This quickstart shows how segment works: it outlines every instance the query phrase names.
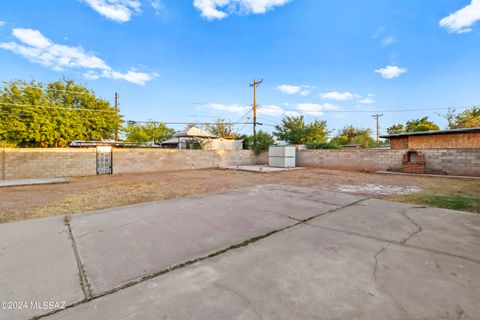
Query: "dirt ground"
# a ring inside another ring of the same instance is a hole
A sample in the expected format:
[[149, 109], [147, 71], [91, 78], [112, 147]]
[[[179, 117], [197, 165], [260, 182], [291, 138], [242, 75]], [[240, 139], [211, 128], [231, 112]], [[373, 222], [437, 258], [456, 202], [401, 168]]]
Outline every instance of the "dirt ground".
[[0, 223], [57, 215], [68, 214], [165, 199], [175, 198], [210, 192], [215, 192], [256, 185], [269, 184], [278, 184], [309, 187], [320, 189], [367, 195], [372, 197], [475, 212], [480, 212], [480, 180], [473, 180], [431, 177], [417, 177], [319, 169], [309, 169], [275, 173], [255, 173], [236, 171], [214, 170], [204, 170], [150, 173], [146, 174], [128, 174], [72, 178], [71, 182], [63, 184], [0, 188]]

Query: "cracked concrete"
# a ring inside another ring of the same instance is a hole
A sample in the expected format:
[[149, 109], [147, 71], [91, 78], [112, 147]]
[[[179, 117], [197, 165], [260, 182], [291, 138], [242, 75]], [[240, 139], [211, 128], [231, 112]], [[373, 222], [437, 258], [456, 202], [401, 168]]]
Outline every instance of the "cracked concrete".
[[[84, 296], [79, 283], [78, 270], [75, 257], [65, 224], [62, 217], [53, 217], [32, 222], [28, 221], [8, 224], [0, 224], [0, 244], [3, 248], [0, 252], [0, 302], [17, 301], [63, 301], [68, 304], [83, 300]], [[19, 319], [27, 319], [36, 314], [45, 313], [40, 310], [28, 309], [18, 310], [6, 310], [0, 309], [0, 319], [14, 320]]]
[[[0, 280], [0, 298], [44, 300], [49, 299], [67, 300], [67, 310], [23, 310], [19, 312], [0, 311], [1, 319], [231, 319], [477, 319], [480, 311], [477, 301], [480, 291], [480, 222], [478, 216], [449, 210], [425, 208], [311, 189], [271, 185], [158, 202], [75, 215], [63, 222], [60, 218], [54, 218], [0, 225], [0, 272], [8, 277]], [[58, 242], [59, 252], [53, 249], [52, 242]]]

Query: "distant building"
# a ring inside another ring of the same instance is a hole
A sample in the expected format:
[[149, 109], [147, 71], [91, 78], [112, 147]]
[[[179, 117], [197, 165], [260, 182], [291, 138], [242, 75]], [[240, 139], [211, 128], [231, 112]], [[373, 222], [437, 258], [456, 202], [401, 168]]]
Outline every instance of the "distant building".
[[218, 137], [208, 132], [195, 127], [193, 127], [185, 131], [178, 132], [173, 135], [173, 138], [165, 141], [160, 144], [162, 148], [179, 149], [193, 149], [216, 150], [241, 150], [243, 146], [242, 140], [238, 140], [218, 138]]
[[390, 149], [426, 149], [449, 148], [467, 149], [468, 148], [480, 148], [480, 127], [475, 128], [469, 128], [419, 132], [414, 132], [386, 135], [380, 137], [382, 138], [390, 140]]

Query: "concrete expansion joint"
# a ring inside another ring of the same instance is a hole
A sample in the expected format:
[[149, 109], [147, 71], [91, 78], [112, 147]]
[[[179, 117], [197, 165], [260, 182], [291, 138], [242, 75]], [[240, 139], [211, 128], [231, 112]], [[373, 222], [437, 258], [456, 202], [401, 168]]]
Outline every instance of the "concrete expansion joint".
[[81, 261], [77, 246], [73, 234], [70, 222], [70, 216], [66, 215], [64, 218], [65, 226], [67, 227], [68, 235], [71, 241], [79, 273], [80, 285], [84, 294], [85, 300], [86, 302], [92, 298], [92, 291], [86, 275], [86, 271], [84, 266]]
[[[230, 251], [244, 247], [273, 235], [297, 226], [303, 224], [322, 215], [340, 210], [357, 204], [370, 198], [362, 198], [362, 199], [317, 215], [311, 217], [303, 220], [299, 220], [289, 217], [297, 222], [289, 226], [271, 231], [265, 234], [248, 239], [241, 242], [199, 258], [193, 259], [160, 271], [146, 275], [117, 287], [98, 294], [93, 294], [87, 279], [85, 269], [82, 265], [73, 234], [70, 222], [70, 216], [66, 215], [64, 219], [76, 258], [80, 276], [80, 283], [85, 296], [84, 300], [73, 303], [69, 305], [64, 309], [54, 310], [54, 311], [31, 318], [30, 320], [39, 320], [83, 304], [117, 292], [146, 281], [186, 267], [194, 264], [226, 253]], [[259, 319], [262, 319], [261, 315], [254, 310]]]

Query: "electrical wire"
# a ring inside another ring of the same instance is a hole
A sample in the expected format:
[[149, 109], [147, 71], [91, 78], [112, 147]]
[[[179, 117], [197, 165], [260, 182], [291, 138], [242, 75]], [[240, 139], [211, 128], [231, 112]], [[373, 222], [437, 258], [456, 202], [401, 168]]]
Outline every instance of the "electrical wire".
[[[396, 110], [392, 109], [386, 110], [327, 110], [309, 111], [294, 109], [283, 109], [284, 111], [282, 115], [289, 111], [291, 112], [295, 112], [307, 114], [310, 112], [333, 113], [376, 113], [381, 112], [385, 113], [392, 112], [410, 112], [425, 111], [446, 110], [453, 109], [450, 107], [445, 107], [441, 108], [436, 108], [414, 109], [410, 109]], [[455, 108], [462, 109], [467, 109], [472, 107], [457, 107]]]
[[[127, 123], [135, 124], [138, 123], [142, 124], [151, 123], [155, 124], [176, 125], [187, 125], [191, 124], [206, 125], [214, 125], [218, 123], [216, 122], [175, 122], [155, 121], [146, 121], [128, 120]], [[254, 124], [251, 122], [222, 122], [222, 124], [231, 125], [233, 125]]]
[[[69, 90], [65, 89], [57, 89], [45, 87], [46, 88], [35, 86], [27, 86], [23, 85], [17, 86], [16, 85], [14, 86], [20, 89], [28, 88], [37, 89], [44, 91], [44, 90], [48, 92], [48, 91], [63, 92], [67, 93], [84, 94], [93, 94], [93, 92], [88, 89], [85, 90], [89, 90], [86, 92]], [[7, 88], [12, 88], [10, 87], [5, 87], [5, 86], [1, 88], [3, 90]]]
[[0, 102], [0, 105], [10, 106], [14, 106], [32, 108], [36, 108], [57, 109], [63, 110], [78, 111], [98, 112], [111, 113], [117, 113], [117, 111], [113, 110], [104, 110], [96, 109], [76, 108], [60, 107], [52, 106], [32, 105], [21, 104], [9, 103]]

